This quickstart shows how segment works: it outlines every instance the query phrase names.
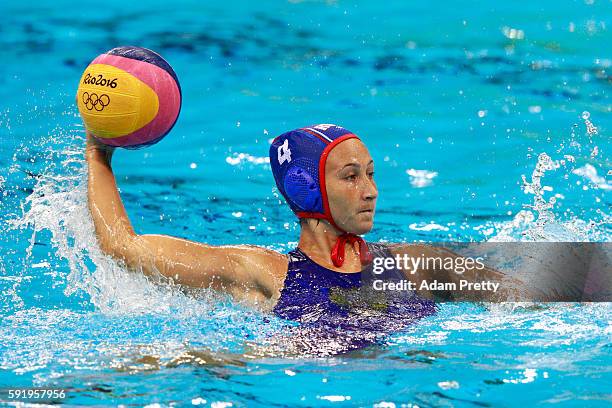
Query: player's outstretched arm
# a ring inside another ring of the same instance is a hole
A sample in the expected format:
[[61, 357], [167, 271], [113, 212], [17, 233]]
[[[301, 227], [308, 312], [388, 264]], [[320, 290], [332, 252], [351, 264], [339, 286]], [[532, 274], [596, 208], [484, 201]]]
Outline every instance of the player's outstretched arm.
[[[496, 292], [468, 289], [458, 291], [433, 293], [428, 290], [417, 290], [421, 295], [439, 300], [485, 301], [489, 302], [514, 301], [526, 298], [527, 291], [522, 282], [512, 278], [499, 271], [484, 265], [482, 269], [475, 266], [468, 266], [462, 263], [463, 267], [460, 274], [453, 270], [428, 268], [420, 267], [415, 270], [405, 271], [407, 277], [416, 284], [417, 288], [421, 288], [422, 281], [432, 282], [436, 280], [455, 283], [458, 289], [462, 280], [469, 282], [478, 282], [487, 281], [501, 283]], [[418, 243], [399, 243], [390, 245], [391, 254], [401, 256], [405, 254], [414, 259], [423, 258], [439, 259], [460, 258], [460, 255], [446, 248]]]

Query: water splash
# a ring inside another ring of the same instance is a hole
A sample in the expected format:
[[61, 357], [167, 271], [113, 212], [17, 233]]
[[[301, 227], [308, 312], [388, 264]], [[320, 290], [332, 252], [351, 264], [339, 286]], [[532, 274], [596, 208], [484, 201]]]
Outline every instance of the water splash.
[[[587, 134], [591, 143], [592, 143], [592, 136], [597, 135], [598, 133], [598, 128], [591, 122], [590, 118], [590, 114], [588, 111], [584, 111], [581, 115], [585, 125]], [[599, 148], [596, 144], [590, 153], [590, 157], [593, 158], [597, 157], [599, 154]]]
[[546, 237], [545, 229], [553, 225], [555, 216], [552, 210], [557, 202], [554, 196], [547, 200], [544, 197], [544, 192], [552, 189], [547, 186], [542, 186], [541, 181], [547, 171], [558, 169], [560, 164], [554, 161], [545, 153], [541, 153], [538, 157], [538, 161], [531, 176], [531, 182], [527, 181], [525, 175], [522, 176], [523, 186], [523, 192], [533, 195], [533, 204], [524, 204], [523, 207], [533, 209], [537, 214], [534, 227], [525, 231], [525, 234], [529, 240], [537, 241]]
[[[54, 285], [64, 286], [64, 296], [83, 295], [93, 306], [96, 313], [113, 322], [106, 335], [120, 343], [132, 340], [123, 338], [122, 331], [130, 327], [137, 327], [147, 333], [153, 321], [162, 320], [157, 325], [164, 328], [163, 333], [153, 334], [163, 344], [185, 338], [191, 344], [203, 344], [212, 350], [240, 347], [245, 338], [255, 340], [273, 335], [286, 325], [280, 320], [231, 301], [228, 296], [206, 289], [188, 289], [174, 284], [161, 276], [146, 276], [141, 273], [127, 270], [125, 266], [103, 253], [99, 247], [87, 203], [87, 169], [83, 151], [84, 139], [80, 137], [76, 139], [77, 145], [53, 152], [61, 160], [49, 160], [49, 165], [37, 177], [36, 183], [22, 206], [22, 215], [9, 221], [10, 229], [31, 234], [29, 247], [24, 262], [24, 270], [39, 272], [43, 269], [34, 268], [32, 249], [39, 234], [47, 235], [54, 252], [53, 261], [66, 261], [69, 272], [54, 280]], [[91, 318], [90, 323], [95, 324], [97, 319]]]
[[612, 190], [612, 183], [608, 182], [605, 177], [599, 176], [596, 168], [588, 163], [583, 166], [572, 170], [572, 174], [580, 176], [584, 178], [590, 182], [597, 188], [607, 191]]
[[234, 152], [232, 156], [227, 156], [225, 160], [229, 165], [236, 166], [245, 163], [250, 163], [254, 165], [262, 165], [269, 164], [270, 160], [269, 157], [259, 157], [251, 155], [247, 153], [238, 153]]
[[[530, 179], [522, 175], [522, 190], [532, 197], [532, 202], [523, 205], [524, 210], [519, 211], [510, 222], [494, 223], [494, 228], [498, 233], [490, 239], [496, 241], [513, 241], [517, 240], [538, 241], [610, 241], [607, 229], [611, 221], [611, 216], [601, 209], [595, 209], [596, 218], [588, 208], [578, 208], [584, 213], [588, 214], [585, 221], [573, 215], [571, 209], [566, 209], [561, 215], [557, 199], [564, 199], [566, 191], [583, 195], [578, 200], [582, 203], [588, 197], [582, 193], [589, 190], [593, 191], [594, 206], [603, 201], [603, 196], [595, 195], [597, 191], [609, 191], [612, 187], [605, 178], [598, 175], [597, 166], [602, 167], [599, 162], [587, 163], [599, 154], [599, 146], [593, 146], [592, 136], [598, 134], [598, 129], [590, 120], [590, 113], [586, 111], [581, 114], [586, 127], [586, 134], [582, 136], [577, 134], [578, 125], [574, 124], [571, 129], [570, 140], [561, 140], [554, 151], [564, 155], [559, 160], [555, 160], [545, 152], [540, 154]], [[563, 170], [560, 184], [554, 186], [542, 184], [547, 173], [552, 173]], [[572, 174], [583, 179], [570, 182]], [[558, 192], [548, 198], [547, 194], [551, 193], [555, 188]], [[580, 139], [588, 136], [588, 143]], [[580, 191], [576, 186], [581, 186]], [[578, 167], [578, 163], [583, 165]]]
[[586, 128], [587, 133], [590, 137], [591, 136], [598, 134], [598, 129], [590, 120], [590, 114], [588, 111], [584, 111], [581, 116], [584, 121]]

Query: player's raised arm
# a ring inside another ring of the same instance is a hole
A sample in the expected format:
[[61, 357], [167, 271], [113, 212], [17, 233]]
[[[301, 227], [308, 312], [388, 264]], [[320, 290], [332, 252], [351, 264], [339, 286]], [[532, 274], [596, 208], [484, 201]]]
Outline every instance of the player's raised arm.
[[147, 275], [157, 273], [172, 279], [177, 283], [194, 287], [210, 287], [228, 292], [238, 299], [259, 300], [276, 297], [282, 285], [283, 278], [287, 268], [287, 258], [279, 253], [259, 247], [243, 245], [237, 246], [212, 246], [174, 237], [159, 235], [140, 235], [135, 233], [122, 202], [111, 166], [111, 160], [114, 149], [97, 142], [93, 137], [88, 136], [86, 155], [88, 166], [88, 203], [101, 249], [107, 254], [124, 262], [129, 269], [140, 270]]
[[94, 223], [95, 229], [101, 249], [107, 253], [117, 253], [127, 247], [136, 236], [122, 202], [111, 166], [112, 157], [115, 149], [98, 142], [88, 133], [85, 155], [88, 167], [88, 204]]
[[131, 269], [140, 270], [146, 274], [159, 273], [181, 284], [197, 287], [212, 287], [230, 292], [238, 297], [273, 297], [277, 295], [287, 268], [286, 257], [266, 249], [247, 246], [233, 246], [215, 247], [178, 238], [158, 235], [140, 235], [135, 233], [121, 200], [111, 166], [114, 146], [132, 148], [144, 147], [158, 142], [168, 134], [177, 120], [181, 107], [182, 95], [177, 75], [167, 61], [154, 51], [141, 47], [121, 46], [97, 56], [84, 71], [77, 90], [77, 104], [88, 133], [86, 156], [88, 167], [88, 201], [96, 232], [102, 251], [123, 262]]

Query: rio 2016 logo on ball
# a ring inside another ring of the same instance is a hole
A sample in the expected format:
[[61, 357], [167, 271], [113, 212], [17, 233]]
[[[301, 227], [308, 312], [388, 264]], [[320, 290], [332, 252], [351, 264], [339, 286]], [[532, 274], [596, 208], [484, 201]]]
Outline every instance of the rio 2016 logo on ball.
[[137, 148], [154, 144], [161, 140], [173, 127], [180, 113], [182, 96], [177, 76], [168, 63], [158, 54], [148, 49], [139, 47], [124, 46], [113, 49], [95, 58], [86, 69], [81, 78], [77, 92], [77, 105], [86, 128], [96, 139], [108, 145], [127, 148]]

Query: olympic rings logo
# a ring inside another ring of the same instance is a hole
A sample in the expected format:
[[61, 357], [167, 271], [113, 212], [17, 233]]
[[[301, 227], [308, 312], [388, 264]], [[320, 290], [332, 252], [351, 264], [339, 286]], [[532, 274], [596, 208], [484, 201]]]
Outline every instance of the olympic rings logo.
[[102, 111], [105, 107], [109, 105], [110, 101], [110, 97], [104, 93], [98, 96], [95, 92], [90, 94], [87, 92], [82, 93], [82, 101], [86, 108], [90, 111], [94, 109], [97, 111]]

